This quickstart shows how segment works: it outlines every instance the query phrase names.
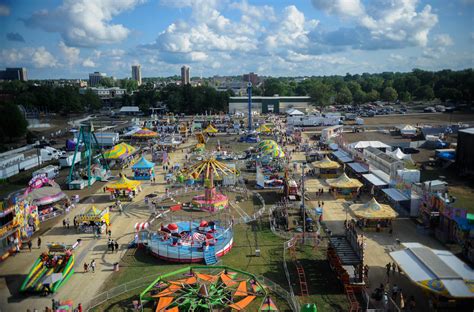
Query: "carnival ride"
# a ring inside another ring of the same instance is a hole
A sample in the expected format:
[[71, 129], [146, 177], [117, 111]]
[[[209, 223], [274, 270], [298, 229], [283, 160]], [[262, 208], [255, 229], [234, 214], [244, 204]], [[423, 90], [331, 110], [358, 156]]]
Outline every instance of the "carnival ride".
[[64, 204], [68, 199], [67, 195], [63, 192], [57, 183], [43, 175], [39, 175], [30, 180], [24, 193], [24, 197], [29, 199], [33, 205], [38, 206], [38, 215], [40, 220], [50, 219], [48, 217], [59, 215], [63, 213], [64, 208], [66, 208]]
[[[82, 189], [87, 186], [89, 187], [98, 180], [107, 180], [109, 169], [107, 162], [99, 147], [100, 145], [95, 134], [93, 125], [91, 122], [90, 125], [81, 125], [80, 130], [78, 135], [71, 166], [68, 177], [66, 181], [70, 189]], [[76, 163], [77, 156], [80, 157], [81, 161]], [[100, 159], [104, 162], [101, 164]]]
[[195, 179], [196, 179], [202, 176], [204, 180], [205, 192], [204, 194], [193, 197], [192, 206], [197, 209], [210, 212], [216, 212], [227, 207], [228, 205], [228, 197], [216, 191], [214, 184], [214, 177], [220, 178], [229, 174], [237, 175], [237, 171], [231, 168], [223, 163], [218, 161], [213, 158], [209, 158], [197, 163], [187, 170], [187, 174]]
[[[206, 271], [207, 267], [197, 266], [191, 266], [160, 276], [140, 294], [140, 302], [155, 302], [156, 307], [155, 311], [161, 312], [166, 311], [170, 312], [189, 311], [226, 311], [231, 309], [238, 311], [244, 310], [263, 311], [278, 311], [278, 309], [270, 297], [264, 285], [252, 274], [242, 271], [224, 266], [212, 267], [221, 271], [216, 274]], [[178, 275], [178, 279], [172, 279]]]
[[203, 262], [209, 265], [217, 263], [219, 257], [223, 256], [231, 250], [233, 243], [233, 234], [231, 218], [212, 221], [190, 219], [186, 221], [184, 217], [179, 221], [172, 222], [165, 225], [161, 224], [157, 231], [152, 231], [148, 243], [148, 247], [151, 254], [158, 258], [172, 262], [188, 263]]
[[29, 293], [42, 293], [46, 292], [54, 293], [69, 279], [74, 272], [74, 256], [72, 253], [72, 249], [62, 244], [50, 244], [48, 247], [48, 252], [42, 253], [33, 265], [29, 273], [20, 288], [20, 292]]

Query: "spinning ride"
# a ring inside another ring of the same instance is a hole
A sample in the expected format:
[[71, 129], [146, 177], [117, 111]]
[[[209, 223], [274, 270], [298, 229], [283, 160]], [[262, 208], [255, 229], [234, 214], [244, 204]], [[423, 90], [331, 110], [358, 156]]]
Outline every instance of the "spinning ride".
[[[205, 267], [194, 266], [196, 267], [188, 267], [160, 276], [140, 294], [140, 301], [156, 301], [156, 311], [171, 311], [175, 312], [184, 311], [226, 311], [231, 309], [238, 311], [244, 310], [263, 311], [278, 311], [276, 306], [269, 296], [263, 284], [260, 283], [256, 277], [249, 273], [235, 269], [222, 266], [214, 268], [223, 270], [215, 275], [205, 271]], [[183, 275], [185, 276], [174, 280], [173, 277]]]
[[191, 219], [187, 221], [183, 220], [162, 224], [156, 231], [152, 231], [148, 244], [149, 249], [152, 254], [158, 258], [173, 262], [188, 263], [203, 262], [209, 265], [215, 264], [219, 259], [216, 258], [224, 255], [229, 252], [233, 244], [233, 238], [232, 223], [230, 217], [225, 220], [205, 221], [207, 220], [195, 220]]
[[216, 191], [214, 184], [214, 177], [221, 178], [230, 174], [237, 174], [236, 170], [229, 167], [223, 163], [218, 161], [213, 158], [208, 158], [194, 165], [187, 171], [189, 175], [196, 179], [202, 176], [204, 180], [205, 192], [204, 194], [193, 197], [192, 204], [193, 207], [203, 211], [215, 212], [228, 207], [228, 197]]

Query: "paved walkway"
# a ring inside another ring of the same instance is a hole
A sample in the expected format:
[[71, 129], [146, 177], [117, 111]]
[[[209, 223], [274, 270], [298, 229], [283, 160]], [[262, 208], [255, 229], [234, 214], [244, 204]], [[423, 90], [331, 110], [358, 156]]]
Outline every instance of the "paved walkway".
[[[62, 227], [62, 219], [54, 226], [42, 235], [42, 248], [38, 249], [34, 240], [34, 249], [30, 252], [26, 250], [0, 264], [0, 311], [23, 311], [37, 309], [43, 309], [47, 306], [51, 307], [51, 299], [61, 300], [72, 299], [75, 305], [79, 303], [85, 304], [101, 291], [102, 284], [113, 272], [113, 264], [119, 261], [126, 251], [128, 244], [134, 239], [134, 231], [133, 226], [136, 222], [147, 221], [150, 215], [148, 208], [144, 203], [144, 197], [151, 193], [165, 193], [165, 187], [164, 174], [162, 168], [157, 166], [155, 170], [157, 174], [157, 183], [153, 185], [149, 182], [142, 183], [143, 191], [137, 195], [133, 202], [128, 205], [124, 205], [124, 212], [121, 216], [116, 212], [111, 212], [111, 225], [112, 239], [117, 240], [119, 247], [118, 252], [113, 253], [107, 250], [107, 238], [104, 234], [100, 239], [94, 239], [93, 234], [78, 233], [73, 227], [67, 229]], [[45, 297], [31, 295], [26, 297], [18, 293], [20, 287], [34, 262], [42, 252], [46, 251], [46, 244], [51, 243], [63, 243], [71, 245], [81, 238], [82, 242], [75, 252], [75, 273], [59, 290], [56, 294]], [[90, 207], [93, 202], [99, 209], [111, 205], [107, 195], [100, 189], [84, 203], [78, 204], [74, 211], [68, 215], [60, 218], [68, 218], [71, 222], [75, 215]], [[184, 161], [184, 151], [178, 151], [169, 155], [171, 164]], [[95, 273], [82, 271], [84, 262], [90, 263], [94, 258], [97, 265]], [[126, 169], [125, 173], [130, 176], [132, 171]], [[189, 143], [184, 146], [190, 147], [193, 143]]]

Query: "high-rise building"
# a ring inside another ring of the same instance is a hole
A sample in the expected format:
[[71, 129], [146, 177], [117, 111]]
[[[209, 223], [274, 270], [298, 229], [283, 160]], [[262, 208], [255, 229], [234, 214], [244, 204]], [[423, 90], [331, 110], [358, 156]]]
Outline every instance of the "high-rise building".
[[103, 78], [107, 76], [105, 73], [95, 72], [89, 74], [89, 87], [94, 87], [98, 85], [102, 79]]
[[187, 66], [182, 66], [181, 69], [181, 81], [182, 85], [189, 84], [190, 82], [190, 68]]
[[142, 65], [133, 65], [132, 68], [132, 79], [136, 81], [139, 87], [142, 83], [141, 66]]
[[0, 71], [0, 80], [15, 80], [26, 81], [28, 80], [27, 76], [27, 72], [26, 68], [7, 68], [4, 70]]
[[258, 75], [253, 72], [248, 73], [250, 74], [244, 74], [243, 76], [243, 80], [244, 82], [248, 82], [250, 81], [255, 87], [260, 81]]

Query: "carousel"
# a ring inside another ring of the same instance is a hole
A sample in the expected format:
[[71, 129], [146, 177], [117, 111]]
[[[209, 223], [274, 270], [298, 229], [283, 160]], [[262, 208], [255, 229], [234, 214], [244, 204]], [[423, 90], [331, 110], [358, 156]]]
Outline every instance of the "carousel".
[[31, 203], [33, 205], [38, 207], [38, 213], [40, 221], [44, 221], [51, 218], [62, 214], [69, 208], [68, 204], [69, 200], [66, 194], [61, 189], [59, 185], [55, 181], [51, 180], [45, 176], [41, 175], [31, 179], [24, 193], [24, 198], [28, 199]]
[[214, 178], [221, 178], [230, 174], [236, 175], [236, 170], [229, 167], [223, 163], [218, 161], [213, 158], [208, 158], [192, 166], [187, 172], [193, 179], [197, 179], [202, 176], [204, 180], [205, 193], [202, 195], [198, 195], [192, 198], [192, 206], [197, 209], [210, 212], [215, 212], [228, 207], [228, 197], [216, 191], [214, 184]]
[[341, 166], [338, 162], [330, 160], [327, 156], [322, 159], [323, 160], [313, 162], [311, 165], [316, 169], [318, 174], [320, 178], [325, 178], [327, 179], [332, 178], [336, 178], [339, 174], [339, 170]]
[[364, 204], [354, 204], [349, 207], [357, 219], [358, 223], [362, 229], [375, 229], [380, 232], [383, 228], [390, 228], [391, 226], [392, 220], [396, 218], [398, 214], [390, 205], [382, 204], [378, 203], [374, 197], [370, 201]]
[[105, 188], [106, 191], [110, 192], [111, 196], [111, 200], [117, 199], [128, 200], [132, 200], [140, 190], [141, 181], [132, 180], [128, 179], [124, 174], [120, 174], [120, 179], [107, 185]]
[[344, 173], [336, 178], [325, 180], [330, 187], [329, 191], [332, 193], [335, 198], [339, 198], [352, 199], [356, 197], [360, 188], [364, 185], [360, 181], [356, 179], [350, 178]]

